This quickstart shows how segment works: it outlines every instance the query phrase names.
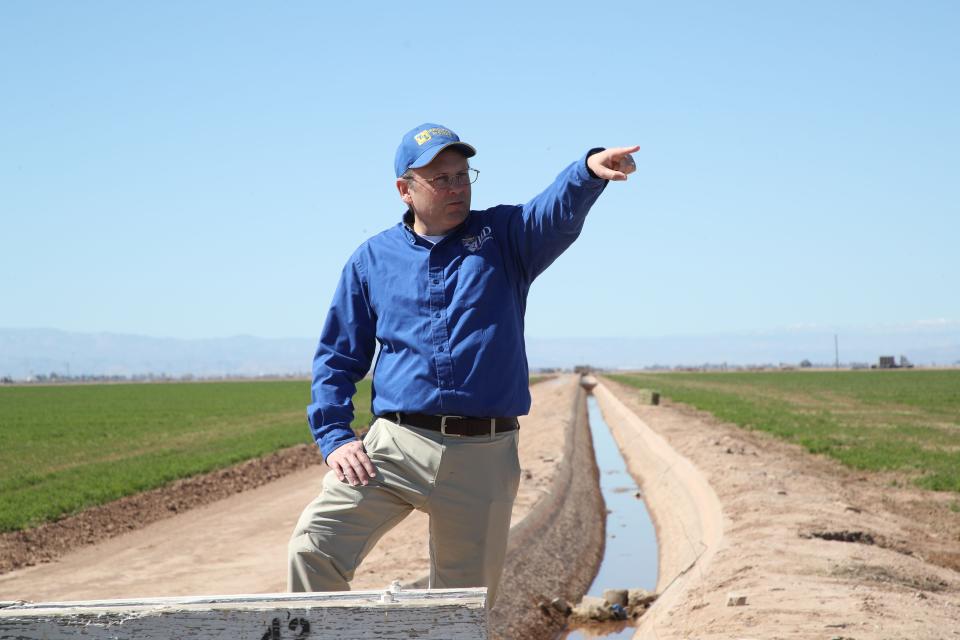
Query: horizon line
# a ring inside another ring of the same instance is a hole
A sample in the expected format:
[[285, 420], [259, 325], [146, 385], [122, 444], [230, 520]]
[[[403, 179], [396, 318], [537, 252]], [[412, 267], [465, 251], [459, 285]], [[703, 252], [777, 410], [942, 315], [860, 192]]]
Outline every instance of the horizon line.
[[[845, 331], [849, 332], [911, 330], [960, 330], [960, 320], [945, 318], [937, 318], [885, 324], [843, 325], [830, 325], [811, 323], [802, 323], [766, 328], [734, 329], [699, 332], [647, 335], [580, 335], [548, 336], [526, 335], [527, 340], [633, 340], [707, 337], [729, 335], [739, 335], [748, 336], [778, 333], [831, 333], [840, 334]], [[250, 338], [260, 340], [317, 340], [315, 336], [267, 336], [248, 333], [241, 333], [218, 336], [196, 336], [192, 337], [155, 335], [125, 331], [103, 330], [81, 330], [63, 329], [51, 326], [19, 327], [0, 326], [0, 331], [47, 331], [77, 335], [103, 335], [144, 338], [159, 340], [204, 341], [227, 340], [241, 338]]]

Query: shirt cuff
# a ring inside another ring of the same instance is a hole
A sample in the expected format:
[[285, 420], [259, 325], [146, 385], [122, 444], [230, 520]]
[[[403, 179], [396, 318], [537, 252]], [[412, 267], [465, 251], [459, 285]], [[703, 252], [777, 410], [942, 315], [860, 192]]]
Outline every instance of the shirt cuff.
[[593, 155], [606, 149], [603, 147], [597, 147], [591, 149], [587, 152], [581, 165], [584, 179], [589, 179], [599, 181], [607, 182], [607, 180], [599, 178], [589, 167], [587, 164], [587, 160]]
[[324, 462], [326, 462], [328, 456], [341, 446], [347, 443], [358, 439], [355, 434], [351, 429], [337, 429], [328, 433], [317, 443], [320, 449]]

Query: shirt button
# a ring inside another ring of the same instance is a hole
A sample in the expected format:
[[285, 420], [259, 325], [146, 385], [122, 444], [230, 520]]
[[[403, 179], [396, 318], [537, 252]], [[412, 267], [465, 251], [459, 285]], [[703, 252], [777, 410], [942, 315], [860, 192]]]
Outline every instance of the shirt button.
[[440, 318], [441, 314], [440, 312], [436, 312], [435, 315], [436, 318]]
[[432, 283], [436, 285], [437, 284], [439, 284], [439, 280], [437, 279], [433, 279]]
[[440, 352], [444, 352], [444, 347], [445, 346], [441, 345], [438, 347], [438, 351]]

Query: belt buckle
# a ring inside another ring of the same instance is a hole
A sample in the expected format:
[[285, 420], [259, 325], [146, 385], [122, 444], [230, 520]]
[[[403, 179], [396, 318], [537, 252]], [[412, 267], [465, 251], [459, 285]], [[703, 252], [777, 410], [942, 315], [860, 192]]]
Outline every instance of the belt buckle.
[[465, 437], [461, 434], [448, 434], [446, 431], [446, 422], [448, 418], [454, 418], [461, 419], [466, 416], [450, 415], [440, 415], [441, 420], [440, 431], [443, 436], [456, 437]]

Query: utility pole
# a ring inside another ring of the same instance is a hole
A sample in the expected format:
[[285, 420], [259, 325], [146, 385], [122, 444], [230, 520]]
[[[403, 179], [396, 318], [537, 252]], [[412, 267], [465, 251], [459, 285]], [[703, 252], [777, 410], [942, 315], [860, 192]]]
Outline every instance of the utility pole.
[[839, 357], [838, 340], [838, 336], [836, 333], [834, 337], [835, 339], [835, 369], [839, 370]]

